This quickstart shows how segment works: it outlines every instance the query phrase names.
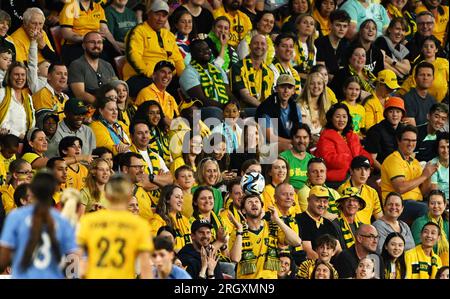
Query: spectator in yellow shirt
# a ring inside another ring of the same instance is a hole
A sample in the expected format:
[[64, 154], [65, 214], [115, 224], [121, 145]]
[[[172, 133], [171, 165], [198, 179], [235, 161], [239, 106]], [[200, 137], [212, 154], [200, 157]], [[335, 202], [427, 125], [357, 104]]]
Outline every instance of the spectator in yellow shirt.
[[444, 45], [444, 42], [447, 36], [447, 32], [448, 30], [447, 25], [449, 21], [449, 8], [448, 4], [446, 5], [442, 5], [442, 0], [424, 0], [421, 5], [418, 6], [415, 11], [417, 15], [418, 14], [424, 11], [428, 11], [432, 13], [434, 17], [434, 26], [433, 35], [440, 41], [441, 45]]
[[[50, 109], [57, 113], [58, 113], [62, 113], [64, 109], [64, 105], [68, 98], [68, 97], [64, 92], [67, 88], [68, 72], [67, 68], [64, 64], [60, 63], [53, 63], [48, 67], [47, 83], [44, 88], [33, 94], [32, 98], [34, 107], [36, 111], [43, 109]], [[60, 121], [64, 117], [60, 114]]]
[[113, 57], [123, 54], [122, 49], [109, 30], [104, 10], [101, 4], [94, 0], [67, 0], [59, 15], [59, 21], [61, 28], [61, 32], [64, 39], [62, 50], [62, 58], [68, 66], [72, 61], [77, 59], [83, 55], [83, 51], [82, 44], [84, 36], [89, 32], [94, 31], [99, 32], [105, 39], [105, 50], [103, 53], [103, 58], [112, 64]]
[[164, 28], [168, 19], [169, 7], [165, 1], [157, 0], [152, 3], [148, 12], [148, 18], [146, 22], [137, 26], [130, 30], [126, 38], [125, 50], [127, 59], [123, 70], [124, 78], [127, 82], [130, 88], [130, 97], [136, 97], [139, 91], [152, 83], [151, 80], [156, 63], [162, 60], [167, 60], [174, 64], [176, 70], [176, 74], [180, 76], [185, 67], [184, 61], [181, 53], [176, 43], [176, 39], [173, 33]]
[[391, 70], [386, 69], [379, 72], [377, 78], [375, 85], [375, 89], [371, 96], [363, 100], [362, 104], [365, 109], [365, 127], [367, 132], [373, 125], [380, 123], [384, 118], [384, 110], [385, 102], [389, 96], [392, 92], [400, 87], [398, 83], [396, 74]]
[[39, 63], [46, 59], [46, 60], [53, 61], [58, 60], [58, 56], [55, 52], [46, 33], [43, 29], [45, 20], [45, 16], [41, 9], [35, 7], [31, 7], [26, 10], [23, 15], [23, 25], [13, 33], [11, 34], [10, 38], [13, 42], [16, 50], [16, 61], [24, 63], [28, 61], [31, 38], [36, 39], [38, 44], [38, 63]]
[[126, 133], [122, 122], [118, 121], [118, 113], [117, 104], [115, 100], [108, 98], [103, 98], [98, 101], [96, 113], [93, 116], [97, 119], [91, 123], [91, 128], [95, 135], [98, 147], [104, 146], [113, 151], [114, 154], [123, 153], [129, 150], [131, 143], [130, 139]]
[[414, 152], [417, 142], [417, 130], [414, 126], [408, 125], [397, 133], [398, 149], [386, 158], [382, 164], [381, 171], [381, 181], [382, 197], [385, 198], [389, 192], [397, 192], [401, 194], [404, 200], [405, 207], [400, 219], [407, 223], [411, 224], [413, 220], [423, 215], [427, 212], [427, 205], [423, 201], [423, 191], [427, 191], [427, 180], [438, 170], [438, 165], [434, 163], [428, 163], [423, 170], [418, 160], [414, 158]]
[[141, 90], [138, 94], [135, 103], [136, 106], [140, 106], [143, 102], [151, 100], [155, 100], [160, 104], [166, 119], [167, 124], [169, 125], [172, 119], [179, 115], [178, 105], [173, 96], [166, 90], [172, 80], [175, 67], [171, 62], [165, 60], [161, 60], [156, 64], [154, 68], [152, 77], [153, 83], [146, 87]]
[[421, 243], [414, 248], [405, 252], [406, 275], [406, 279], [434, 279], [438, 270], [442, 265], [441, 258], [433, 251], [433, 247], [436, 243], [441, 233], [439, 225], [433, 222], [429, 222], [423, 226], [420, 237]]
[[26, 161], [22, 159], [18, 159], [10, 163], [9, 170], [11, 175], [8, 183], [0, 188], [1, 196], [2, 203], [6, 213], [9, 213], [12, 209], [16, 208], [14, 201], [13, 195], [17, 187], [22, 184], [30, 184], [33, 177], [33, 174], [31, 164]]

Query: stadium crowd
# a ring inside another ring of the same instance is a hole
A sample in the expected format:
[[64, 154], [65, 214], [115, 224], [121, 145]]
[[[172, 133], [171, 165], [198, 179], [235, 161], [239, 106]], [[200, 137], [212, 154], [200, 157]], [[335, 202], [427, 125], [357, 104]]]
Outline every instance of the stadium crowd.
[[307, 279], [449, 279], [449, 133], [448, 118], [449, 44], [448, 37], [449, 5], [447, 0], [99, 0], [59, 0], [31, 1], [9, 0], [0, 3], [0, 274], [12, 278]]

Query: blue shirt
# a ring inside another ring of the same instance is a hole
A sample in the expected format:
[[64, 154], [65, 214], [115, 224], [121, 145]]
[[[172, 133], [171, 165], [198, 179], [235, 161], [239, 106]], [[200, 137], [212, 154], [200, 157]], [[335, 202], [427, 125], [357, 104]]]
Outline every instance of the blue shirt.
[[[188, 272], [181, 268], [175, 265], [173, 265], [172, 268], [172, 270], [167, 279], [192, 279], [192, 278], [188, 273]], [[158, 277], [158, 273], [155, 267], [154, 270], [154, 275], [155, 279], [160, 279], [162, 278]]]
[[[288, 104], [287, 108], [280, 108], [280, 118], [284, 128], [289, 133], [293, 126], [293, 122], [289, 118], [290, 111], [290, 107]], [[278, 121], [275, 119], [271, 120], [273, 119], [269, 116], [270, 115], [264, 114], [265, 120], [265, 127], [262, 129], [273, 127], [273, 122], [271, 121]], [[297, 104], [296, 106], [297, 114], [298, 115], [299, 123], [303, 122], [302, 121], [302, 117], [300, 109]]]
[[390, 20], [386, 10], [381, 4], [372, 3], [366, 8], [357, 0], [347, 0], [340, 8], [341, 10], [345, 10], [349, 15], [351, 19], [351, 22], [356, 23], [356, 30], [359, 31], [361, 23], [368, 19], [374, 20], [377, 25], [377, 37], [383, 35], [383, 29], [389, 25]]
[[[41, 278], [53, 279], [65, 277], [62, 270], [59, 266], [60, 262], [53, 253], [51, 249], [51, 243], [49, 235], [45, 230], [41, 235], [42, 244], [36, 248], [34, 254], [35, 256], [30, 265], [25, 271], [22, 271], [21, 262], [29, 239], [32, 220], [35, 205], [29, 205], [14, 210], [8, 215], [5, 222], [0, 240], [0, 245], [9, 248], [13, 251], [12, 270], [12, 278], [26, 279], [35, 278]], [[75, 240], [75, 233], [74, 229], [70, 223], [60, 215], [56, 209], [51, 208], [50, 213], [55, 225], [55, 233], [61, 255], [68, 254], [75, 251], [77, 247]]]
[[449, 168], [444, 166], [443, 165], [439, 163], [439, 157], [434, 158], [430, 161], [433, 163], [438, 163], [438, 170], [432, 175], [431, 179], [431, 183], [433, 184], [437, 184], [439, 189], [440, 190], [444, 192], [447, 199], [449, 198]]

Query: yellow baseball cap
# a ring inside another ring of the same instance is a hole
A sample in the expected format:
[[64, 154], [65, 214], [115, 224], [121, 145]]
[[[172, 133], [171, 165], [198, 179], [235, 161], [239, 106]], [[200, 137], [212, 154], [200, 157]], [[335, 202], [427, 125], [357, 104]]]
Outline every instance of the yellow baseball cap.
[[328, 198], [330, 197], [328, 189], [322, 186], [314, 186], [310, 189], [309, 196], [314, 195], [317, 197], [322, 198]]
[[391, 89], [396, 89], [400, 88], [399, 84], [398, 83], [396, 74], [391, 70], [390, 70], [387, 69], [383, 70], [378, 73], [377, 81], [386, 85]]
[[203, 106], [202, 102], [200, 100], [193, 98], [189, 100], [184, 100], [180, 103], [179, 108], [180, 113], [182, 110], [190, 108], [195, 105], [200, 108], [201, 107]]

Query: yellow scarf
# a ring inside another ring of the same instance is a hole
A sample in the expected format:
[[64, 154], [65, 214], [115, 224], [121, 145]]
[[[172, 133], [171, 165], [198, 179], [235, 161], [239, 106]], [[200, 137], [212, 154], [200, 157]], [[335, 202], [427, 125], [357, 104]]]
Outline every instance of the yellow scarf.
[[[355, 237], [349, 223], [348, 223], [347, 219], [341, 210], [338, 220], [340, 225], [340, 228], [347, 248], [349, 248], [355, 244]], [[356, 228], [358, 228], [359, 227], [361, 223], [356, 215], [355, 214], [354, 223]]]
[[429, 214], [428, 217], [430, 221], [436, 223], [440, 228], [440, 236], [438, 240], [437, 246], [437, 250], [436, 254], [440, 256], [447, 255], [449, 254], [449, 242], [447, 238], [446, 233], [444, 229], [444, 221], [441, 215], [437, 220], [434, 218]]
[[[26, 113], [27, 119], [27, 128], [29, 129], [32, 127], [34, 118], [34, 113], [32, 103], [29, 96], [28, 89], [22, 89], [21, 94], [22, 94], [23, 104]], [[4, 121], [9, 110], [12, 98], [12, 91], [11, 87], [7, 86], [5, 89], [5, 96], [3, 100], [0, 105], [0, 125]]]

